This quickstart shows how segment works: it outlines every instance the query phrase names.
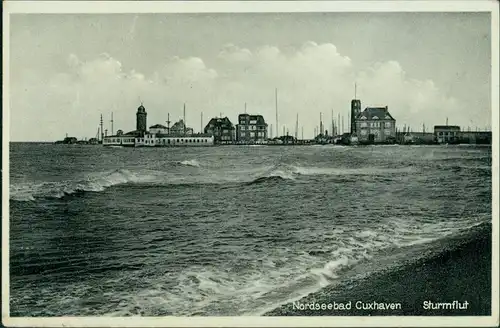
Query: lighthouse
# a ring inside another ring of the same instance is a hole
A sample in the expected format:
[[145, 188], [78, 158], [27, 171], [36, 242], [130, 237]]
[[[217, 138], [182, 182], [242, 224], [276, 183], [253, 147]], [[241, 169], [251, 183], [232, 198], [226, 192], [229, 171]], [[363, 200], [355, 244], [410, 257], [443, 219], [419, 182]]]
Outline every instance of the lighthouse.
[[147, 115], [146, 110], [142, 103], [140, 103], [142, 104], [138, 107], [136, 115], [136, 130], [142, 133], [145, 133], [147, 128]]

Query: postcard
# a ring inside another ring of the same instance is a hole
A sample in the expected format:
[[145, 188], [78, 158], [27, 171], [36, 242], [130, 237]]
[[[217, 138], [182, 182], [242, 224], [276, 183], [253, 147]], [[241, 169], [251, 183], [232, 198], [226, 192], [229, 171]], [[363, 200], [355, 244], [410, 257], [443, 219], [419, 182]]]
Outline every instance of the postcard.
[[498, 1], [151, 1], [124, 2], [120, 1], [5, 1], [4, 5], [2, 322], [13, 327], [311, 327], [498, 326], [498, 145], [499, 113], [498, 44]]

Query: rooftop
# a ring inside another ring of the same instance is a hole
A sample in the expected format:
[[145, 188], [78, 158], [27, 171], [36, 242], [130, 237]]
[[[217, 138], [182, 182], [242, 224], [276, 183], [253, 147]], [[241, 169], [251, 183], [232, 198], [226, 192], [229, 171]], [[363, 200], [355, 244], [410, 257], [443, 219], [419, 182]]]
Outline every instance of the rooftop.
[[246, 114], [239, 114], [238, 119], [238, 121], [242, 121], [241, 120], [248, 117], [248, 120], [256, 120], [258, 125], [267, 125], [263, 116], [261, 115], [254, 115], [248, 114], [244, 113]]
[[363, 110], [358, 116], [356, 119], [367, 120], [374, 120], [378, 119], [383, 120], [391, 120], [395, 121], [395, 120], [391, 115], [388, 110], [388, 109], [387, 105], [386, 107], [368, 107]]
[[157, 128], [166, 129], [167, 127], [163, 125], [159, 124], [154, 124], [156, 125], [150, 126], [150, 130], [152, 128]]
[[460, 130], [460, 127], [459, 126], [449, 125], [436, 125], [435, 124], [434, 129], [439, 129], [456, 130]]

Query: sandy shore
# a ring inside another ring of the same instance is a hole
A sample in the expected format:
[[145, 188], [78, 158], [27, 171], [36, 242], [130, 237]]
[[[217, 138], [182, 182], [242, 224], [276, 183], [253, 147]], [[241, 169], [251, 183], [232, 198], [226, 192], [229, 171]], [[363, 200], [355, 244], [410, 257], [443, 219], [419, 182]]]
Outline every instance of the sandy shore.
[[[348, 282], [333, 287], [329, 287], [305, 297], [297, 302], [286, 304], [264, 315], [271, 316], [339, 316], [424, 315], [455, 316], [490, 315], [491, 311], [491, 229], [489, 234], [485, 233], [429, 258], [420, 260], [414, 263], [396, 270], [375, 274], [360, 281]], [[356, 307], [370, 307], [374, 302], [387, 304], [394, 309], [359, 309]], [[451, 303], [456, 300], [455, 305], [440, 305], [441, 309], [425, 309], [426, 301], [431, 301], [436, 307], [436, 303]], [[332, 309], [307, 309], [307, 305], [315, 307], [331, 304]], [[350, 302], [350, 309], [340, 310], [332, 307], [343, 305], [348, 308]], [[456, 308], [460, 305], [467, 308], [461, 309]], [[304, 306], [303, 310], [296, 308]]]

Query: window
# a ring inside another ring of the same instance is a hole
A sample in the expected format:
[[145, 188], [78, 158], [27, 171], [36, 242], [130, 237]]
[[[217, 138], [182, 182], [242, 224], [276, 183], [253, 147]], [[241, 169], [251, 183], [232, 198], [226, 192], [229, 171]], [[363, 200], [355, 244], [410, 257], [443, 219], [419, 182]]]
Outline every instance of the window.
[[378, 120], [379, 119], [378, 116], [375, 116], [371, 118], [374, 120]]
[[240, 137], [245, 137], [246, 135], [245, 131], [244, 133], [243, 131], [240, 135], [242, 136]]
[[368, 119], [364, 116], [361, 116], [362, 121], [363, 120], [364, 120]]
[[250, 137], [253, 138], [255, 137], [255, 133], [254, 132], [250, 132]]
[[386, 128], [390, 128], [392, 124], [390, 123], [392, 122], [385, 122], [385, 126]]
[[361, 130], [361, 135], [366, 135], [367, 134], [367, 130]]
[[246, 127], [244, 126], [240, 126], [240, 130], [243, 131], [247, 130], [246, 129]]
[[364, 128], [368, 127], [368, 124], [366, 122], [362, 122], [360, 126], [362, 127], [360, 128]]
[[386, 137], [387, 136], [391, 134], [391, 130], [387, 130], [387, 128], [384, 133], [385, 133]]
[[177, 144], [180, 140], [178, 139], [176, 139]]

